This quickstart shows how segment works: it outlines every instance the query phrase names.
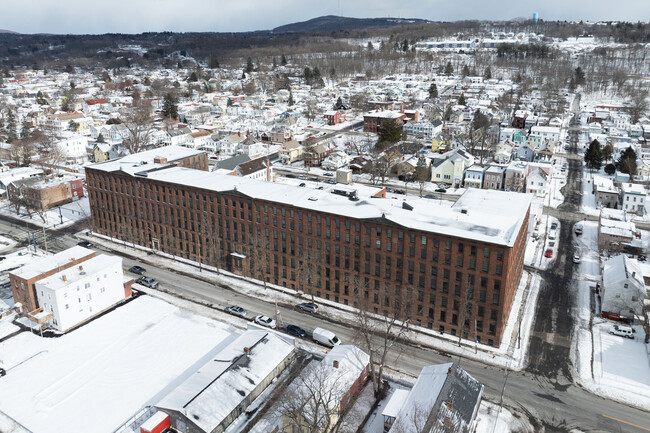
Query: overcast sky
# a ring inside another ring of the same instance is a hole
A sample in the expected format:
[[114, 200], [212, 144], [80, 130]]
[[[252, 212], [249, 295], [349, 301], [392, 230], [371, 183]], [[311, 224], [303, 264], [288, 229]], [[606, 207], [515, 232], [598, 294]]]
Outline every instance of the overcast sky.
[[326, 15], [341, 15], [351, 17], [393, 17], [451, 21], [465, 19], [497, 20], [531, 16], [536, 11], [540, 18], [551, 20], [607, 20], [650, 21], [650, 0], [456, 0], [228, 0], [0, 0], [0, 28], [23, 33], [55, 33], [92, 34], [116, 32], [123, 33], [139, 33], [149, 31], [214, 31], [218, 32], [266, 30], [282, 25]]

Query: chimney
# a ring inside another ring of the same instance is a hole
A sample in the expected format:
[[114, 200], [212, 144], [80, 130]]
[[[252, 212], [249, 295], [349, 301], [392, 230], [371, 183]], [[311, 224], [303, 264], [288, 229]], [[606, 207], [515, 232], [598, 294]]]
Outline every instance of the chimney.
[[81, 265], [79, 265], [79, 271], [82, 272], [83, 270], [83, 266]]
[[63, 274], [62, 279], [65, 283], [67, 280], [67, 279], [66, 275], [64, 275]]
[[248, 347], [244, 347], [244, 349], [243, 349], [245, 354], [248, 356], [250, 355], [250, 348]]
[[454, 404], [453, 406], [453, 401], [448, 401], [447, 403], [447, 407], [451, 410], [453, 410]]
[[238, 136], [241, 137], [241, 131], [238, 131]]
[[452, 367], [449, 367], [448, 370], [448, 374], [451, 375], [452, 373]]
[[338, 360], [334, 360], [333, 363], [333, 367], [338, 369], [339, 367], [339, 362]]

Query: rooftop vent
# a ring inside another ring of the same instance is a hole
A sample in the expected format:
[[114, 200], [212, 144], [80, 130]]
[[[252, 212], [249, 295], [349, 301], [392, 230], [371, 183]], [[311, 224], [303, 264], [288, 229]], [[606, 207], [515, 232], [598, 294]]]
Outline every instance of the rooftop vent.
[[334, 360], [333, 363], [333, 367], [338, 369], [339, 367], [339, 362], [338, 360]]
[[414, 209], [413, 206], [410, 205], [404, 201], [402, 204], [402, 208], [407, 210], [412, 211]]
[[462, 207], [461, 209], [461, 213], [464, 214], [468, 214], [468, 208], [466, 207]]

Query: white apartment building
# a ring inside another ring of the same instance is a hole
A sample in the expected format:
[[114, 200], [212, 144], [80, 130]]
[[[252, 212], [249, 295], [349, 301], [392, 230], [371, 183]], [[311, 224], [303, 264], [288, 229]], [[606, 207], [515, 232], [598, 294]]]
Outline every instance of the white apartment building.
[[126, 297], [121, 257], [104, 255], [98, 255], [36, 282], [35, 286], [37, 294], [38, 304], [44, 311], [54, 314], [52, 325], [61, 332], [65, 332], [120, 302]]
[[88, 153], [87, 149], [88, 145], [88, 140], [86, 136], [78, 135], [72, 135], [67, 137], [56, 143], [57, 147], [59, 147], [65, 154], [67, 159], [73, 159], [82, 158], [86, 157]]

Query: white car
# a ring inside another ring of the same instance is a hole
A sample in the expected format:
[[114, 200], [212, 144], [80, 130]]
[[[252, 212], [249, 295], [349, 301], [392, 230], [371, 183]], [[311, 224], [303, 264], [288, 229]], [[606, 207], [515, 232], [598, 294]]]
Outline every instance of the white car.
[[579, 252], [575, 252], [573, 258], [573, 263], [577, 264], [580, 263], [581, 259], [580, 253]]
[[254, 318], [254, 322], [262, 326], [269, 327], [267, 328], [275, 329], [276, 327], [276, 321], [267, 316], [261, 315], [259, 315]]
[[616, 335], [632, 339], [634, 338], [634, 329], [629, 326], [623, 325], [614, 325], [609, 331], [610, 334]]

